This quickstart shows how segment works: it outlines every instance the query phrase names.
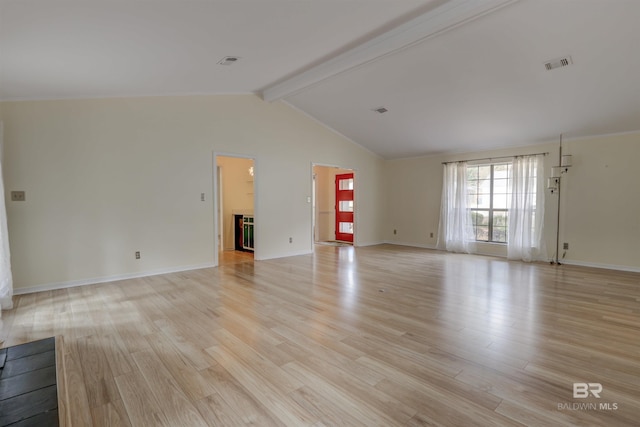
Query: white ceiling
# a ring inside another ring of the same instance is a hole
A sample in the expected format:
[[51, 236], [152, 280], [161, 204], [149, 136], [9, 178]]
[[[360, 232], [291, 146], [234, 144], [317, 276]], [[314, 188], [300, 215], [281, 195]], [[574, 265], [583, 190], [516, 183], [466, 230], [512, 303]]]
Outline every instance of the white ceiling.
[[[0, 0], [0, 99], [42, 99], [184, 94], [257, 93], [269, 100], [282, 99], [379, 155], [390, 158], [449, 152], [475, 151], [556, 140], [559, 134], [574, 137], [640, 130], [640, 0], [623, 0], [155, 0]], [[545, 61], [570, 54], [574, 65], [546, 72]], [[215, 64], [225, 55], [241, 56], [239, 63], [228, 67]], [[381, 115], [370, 110], [382, 105], [390, 111]]]
[[[421, 0], [136, 0], [0, 0], [0, 50], [2, 65], [0, 99], [76, 98], [142, 95], [244, 93], [257, 92], [269, 85], [372, 35], [391, 22], [404, 19], [430, 2]], [[243, 59], [232, 67], [218, 66], [217, 61], [228, 55], [238, 55]]]

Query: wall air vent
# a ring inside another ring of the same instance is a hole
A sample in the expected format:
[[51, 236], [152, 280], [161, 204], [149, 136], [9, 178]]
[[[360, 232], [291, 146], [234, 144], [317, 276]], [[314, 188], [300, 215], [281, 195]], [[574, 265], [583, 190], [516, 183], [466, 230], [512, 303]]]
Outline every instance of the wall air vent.
[[380, 107], [372, 109], [372, 111], [376, 112], [380, 114], [386, 113], [388, 110], [387, 108], [383, 107]]
[[217, 63], [220, 65], [228, 66], [233, 64], [239, 61], [240, 57], [234, 56], [227, 56], [223, 58]]
[[571, 56], [567, 56], [555, 59], [545, 62], [545, 68], [549, 71], [558, 68], [565, 67], [572, 64], [572, 60]]

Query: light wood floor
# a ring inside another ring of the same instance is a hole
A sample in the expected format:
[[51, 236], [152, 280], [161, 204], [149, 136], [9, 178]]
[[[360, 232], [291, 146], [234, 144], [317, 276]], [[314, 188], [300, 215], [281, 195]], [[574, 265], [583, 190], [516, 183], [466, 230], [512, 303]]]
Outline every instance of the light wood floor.
[[[74, 426], [246, 426], [365, 426], [578, 425], [637, 426], [640, 421], [640, 275], [567, 266], [535, 265], [488, 258], [385, 245], [365, 248], [317, 246], [315, 255], [256, 262], [237, 260], [221, 267], [20, 296], [15, 299], [16, 309], [3, 313], [5, 346], [55, 335], [63, 335], [70, 408]], [[600, 398], [573, 399], [573, 382], [601, 383]]]

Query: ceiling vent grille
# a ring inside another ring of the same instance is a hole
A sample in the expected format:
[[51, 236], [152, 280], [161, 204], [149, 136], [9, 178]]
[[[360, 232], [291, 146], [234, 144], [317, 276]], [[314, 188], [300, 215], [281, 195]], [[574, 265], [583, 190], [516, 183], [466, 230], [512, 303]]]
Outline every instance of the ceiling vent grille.
[[551, 70], [568, 66], [572, 64], [573, 64], [573, 62], [571, 56], [567, 56], [555, 59], [546, 62], [545, 65], [546, 70], [550, 71]]
[[219, 66], [220, 65], [229, 66], [239, 61], [240, 57], [234, 56], [227, 56], [218, 61]]
[[388, 110], [387, 108], [383, 107], [380, 107], [372, 109], [372, 111], [376, 112], [380, 114], [386, 113]]

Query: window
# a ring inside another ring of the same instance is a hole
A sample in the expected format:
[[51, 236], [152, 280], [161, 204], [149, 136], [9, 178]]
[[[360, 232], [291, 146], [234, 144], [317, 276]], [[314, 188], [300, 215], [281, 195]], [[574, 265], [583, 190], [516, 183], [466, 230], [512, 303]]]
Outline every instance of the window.
[[437, 247], [448, 251], [469, 253], [473, 248], [472, 241], [493, 242], [507, 245], [507, 259], [520, 259], [525, 261], [546, 260], [546, 250], [543, 237], [544, 220], [544, 187], [542, 183], [544, 172], [544, 153], [530, 155], [514, 156], [513, 161], [471, 165], [464, 161], [444, 164], [443, 181], [439, 235]]
[[507, 243], [509, 214], [508, 209], [511, 203], [510, 185], [511, 169], [511, 163], [495, 163], [497, 164], [467, 166], [468, 196], [468, 207], [471, 212], [472, 224], [476, 241], [503, 243]]
[[339, 225], [339, 232], [341, 233], [352, 234], [354, 233], [353, 228], [353, 223], [351, 222], [340, 222]]
[[354, 188], [354, 182], [353, 178], [348, 178], [346, 179], [341, 179], [339, 183], [339, 189], [342, 190], [353, 190]]
[[339, 204], [339, 211], [342, 212], [354, 212], [354, 201], [352, 200], [348, 200], [344, 201], [340, 201]]

